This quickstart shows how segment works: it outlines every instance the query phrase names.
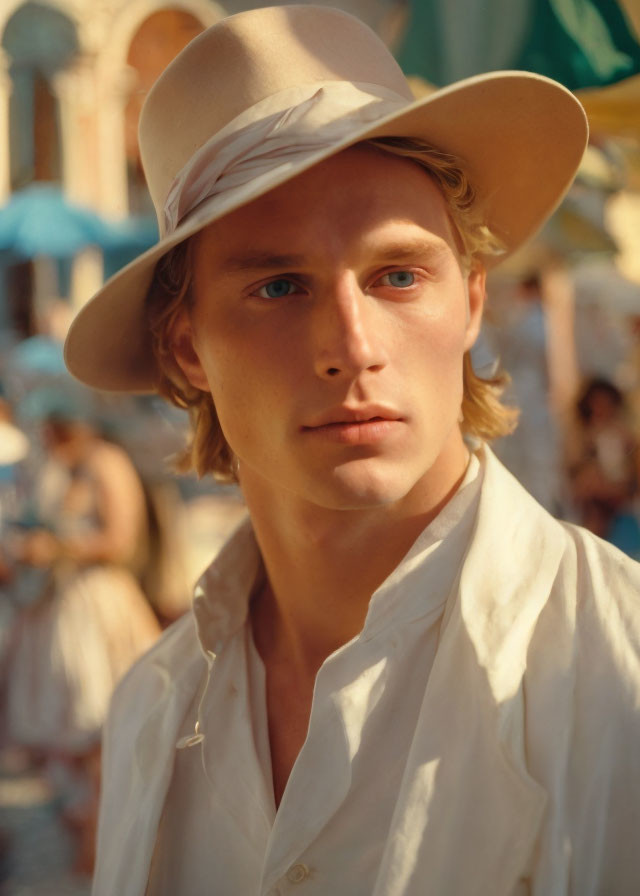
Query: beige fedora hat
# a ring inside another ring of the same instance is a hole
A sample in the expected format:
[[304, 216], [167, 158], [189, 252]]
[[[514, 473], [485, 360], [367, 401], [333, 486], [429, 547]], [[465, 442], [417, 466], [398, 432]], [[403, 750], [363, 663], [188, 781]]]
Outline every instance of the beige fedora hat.
[[157, 376], [143, 309], [156, 262], [175, 245], [211, 223], [352, 144], [372, 137], [403, 136], [420, 138], [462, 159], [489, 227], [503, 242], [508, 254], [536, 232], [567, 192], [583, 153], [588, 133], [584, 109], [567, 89], [545, 77], [523, 72], [497, 72], [469, 78], [415, 101], [403, 73], [380, 39], [361, 21], [337, 9], [307, 5], [255, 9], [224, 19], [195, 38], [160, 76], [148, 96], [141, 115], [139, 139], [145, 173], [159, 221], [160, 242], [114, 276], [79, 313], [69, 331], [64, 353], [67, 365], [75, 377], [96, 388], [116, 391], [153, 392]]

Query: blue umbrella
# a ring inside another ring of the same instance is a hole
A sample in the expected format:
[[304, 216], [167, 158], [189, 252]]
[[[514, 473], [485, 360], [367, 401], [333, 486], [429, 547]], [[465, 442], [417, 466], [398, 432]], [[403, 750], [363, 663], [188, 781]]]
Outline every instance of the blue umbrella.
[[85, 247], [93, 245], [100, 246], [111, 243], [115, 239], [111, 226], [93, 211], [73, 203], [66, 199], [59, 188], [51, 184], [35, 183], [13, 194], [7, 204], [0, 208], [0, 248], [26, 258], [32, 258], [43, 255], [55, 258], [66, 258], [74, 255]]
[[7, 395], [12, 403], [19, 401], [33, 389], [43, 385], [63, 387], [71, 378], [64, 363], [62, 345], [47, 336], [38, 335], [26, 339], [16, 345], [6, 354], [2, 372], [2, 379]]
[[111, 276], [158, 241], [158, 231], [155, 219], [147, 217], [135, 217], [116, 222], [112, 222], [109, 226], [109, 234], [102, 246], [103, 250], [104, 272], [105, 279]]
[[62, 346], [54, 340], [42, 335], [37, 335], [23, 340], [14, 347], [9, 355], [9, 366], [14, 374], [20, 376], [27, 376], [36, 375], [44, 377], [69, 376], [64, 362]]
[[149, 217], [130, 217], [122, 220], [109, 222], [105, 227], [105, 231], [101, 245], [105, 251], [127, 251], [136, 255], [145, 251], [158, 241], [158, 230], [155, 218]]

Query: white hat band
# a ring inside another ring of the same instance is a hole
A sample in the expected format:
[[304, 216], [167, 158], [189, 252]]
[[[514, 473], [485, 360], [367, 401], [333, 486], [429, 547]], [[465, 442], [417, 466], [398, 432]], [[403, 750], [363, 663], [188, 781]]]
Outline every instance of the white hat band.
[[[285, 90], [255, 105], [233, 120], [200, 148], [180, 171], [170, 187], [164, 209], [164, 219], [160, 224], [163, 237], [174, 232], [183, 221], [206, 201], [247, 184], [257, 186], [261, 177], [273, 178], [274, 170], [283, 173], [353, 133], [355, 121], [367, 124], [408, 106], [408, 99], [377, 85], [339, 81], [328, 81]], [[207, 202], [207, 212], [212, 210]]]

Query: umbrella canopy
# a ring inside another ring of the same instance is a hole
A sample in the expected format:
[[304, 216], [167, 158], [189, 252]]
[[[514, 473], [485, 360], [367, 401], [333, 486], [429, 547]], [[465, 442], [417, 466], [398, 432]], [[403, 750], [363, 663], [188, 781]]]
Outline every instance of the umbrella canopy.
[[59, 188], [50, 184], [36, 183], [12, 195], [8, 203], [0, 209], [0, 248], [26, 258], [43, 255], [55, 258], [66, 258], [91, 245], [101, 246], [111, 239], [110, 226], [95, 212], [70, 202], [64, 196]]
[[26, 339], [19, 343], [11, 352], [9, 356], [9, 365], [13, 373], [20, 376], [38, 375], [43, 377], [52, 376], [63, 376], [68, 375], [64, 362], [62, 347], [59, 343], [45, 336], [37, 335]]
[[20, 401], [31, 390], [47, 384], [61, 387], [71, 378], [64, 363], [61, 344], [44, 335], [37, 335], [20, 342], [7, 353], [2, 373], [3, 383], [11, 402]]
[[29, 391], [19, 403], [18, 412], [19, 419], [24, 423], [41, 423], [51, 420], [70, 423], [75, 422], [95, 423], [97, 418], [97, 408], [94, 398], [94, 394], [69, 377], [66, 381], [53, 385], [41, 385]]
[[132, 217], [110, 224], [109, 233], [103, 244], [104, 276], [106, 280], [135, 258], [153, 246], [158, 240], [158, 230], [155, 218], [145, 217]]

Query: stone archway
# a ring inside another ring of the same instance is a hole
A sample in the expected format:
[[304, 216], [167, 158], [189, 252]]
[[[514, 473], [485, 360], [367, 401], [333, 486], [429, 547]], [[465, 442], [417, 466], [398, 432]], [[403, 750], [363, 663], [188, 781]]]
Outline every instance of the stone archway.
[[[58, 88], [61, 75], [74, 65], [80, 51], [76, 23], [58, 4], [30, 0], [13, 6], [0, 26], [0, 138], [4, 145], [0, 147], [0, 204], [11, 194], [35, 181], [64, 182], [68, 163], [63, 120], [66, 113]], [[54, 262], [43, 259], [16, 261], [3, 265], [3, 293], [9, 322], [18, 336], [30, 336], [36, 326], [35, 313], [39, 302], [58, 293], [58, 271]]]
[[7, 129], [9, 137], [8, 160], [4, 173], [4, 192], [19, 188], [34, 180], [63, 180], [63, 147], [60, 123], [60, 110], [55, 87], [56, 77], [67, 68], [79, 51], [76, 25], [71, 18], [58, 8], [31, 0], [16, 8], [6, 21], [2, 36], [2, 48], [6, 66], [5, 85], [9, 92]]
[[152, 54], [154, 58], [164, 60], [157, 74], [184, 44], [190, 27], [204, 29], [224, 16], [223, 9], [211, 0], [131, 0], [123, 5], [111, 22], [103, 43], [97, 52], [95, 72], [98, 98], [99, 158], [101, 190], [100, 206], [103, 212], [118, 215], [148, 210], [144, 192], [139, 185], [140, 170], [137, 159], [136, 134], [139, 109], [147, 89], [148, 72], [141, 73], [136, 63], [136, 45], [145, 33], [162, 32], [162, 19], [155, 16], [186, 16], [183, 27], [179, 29], [183, 42], [181, 46], [173, 40], [165, 41], [159, 36], [160, 48]]
[[132, 89], [125, 108], [125, 149], [127, 165], [129, 208], [131, 212], [141, 214], [153, 214], [153, 208], [146, 187], [140, 159], [137, 137], [138, 124], [141, 108], [149, 90], [159, 75], [189, 41], [203, 31], [203, 25], [193, 14], [177, 7], [166, 7], [153, 13], [142, 22], [132, 39], [127, 56], [127, 64], [132, 77]]

